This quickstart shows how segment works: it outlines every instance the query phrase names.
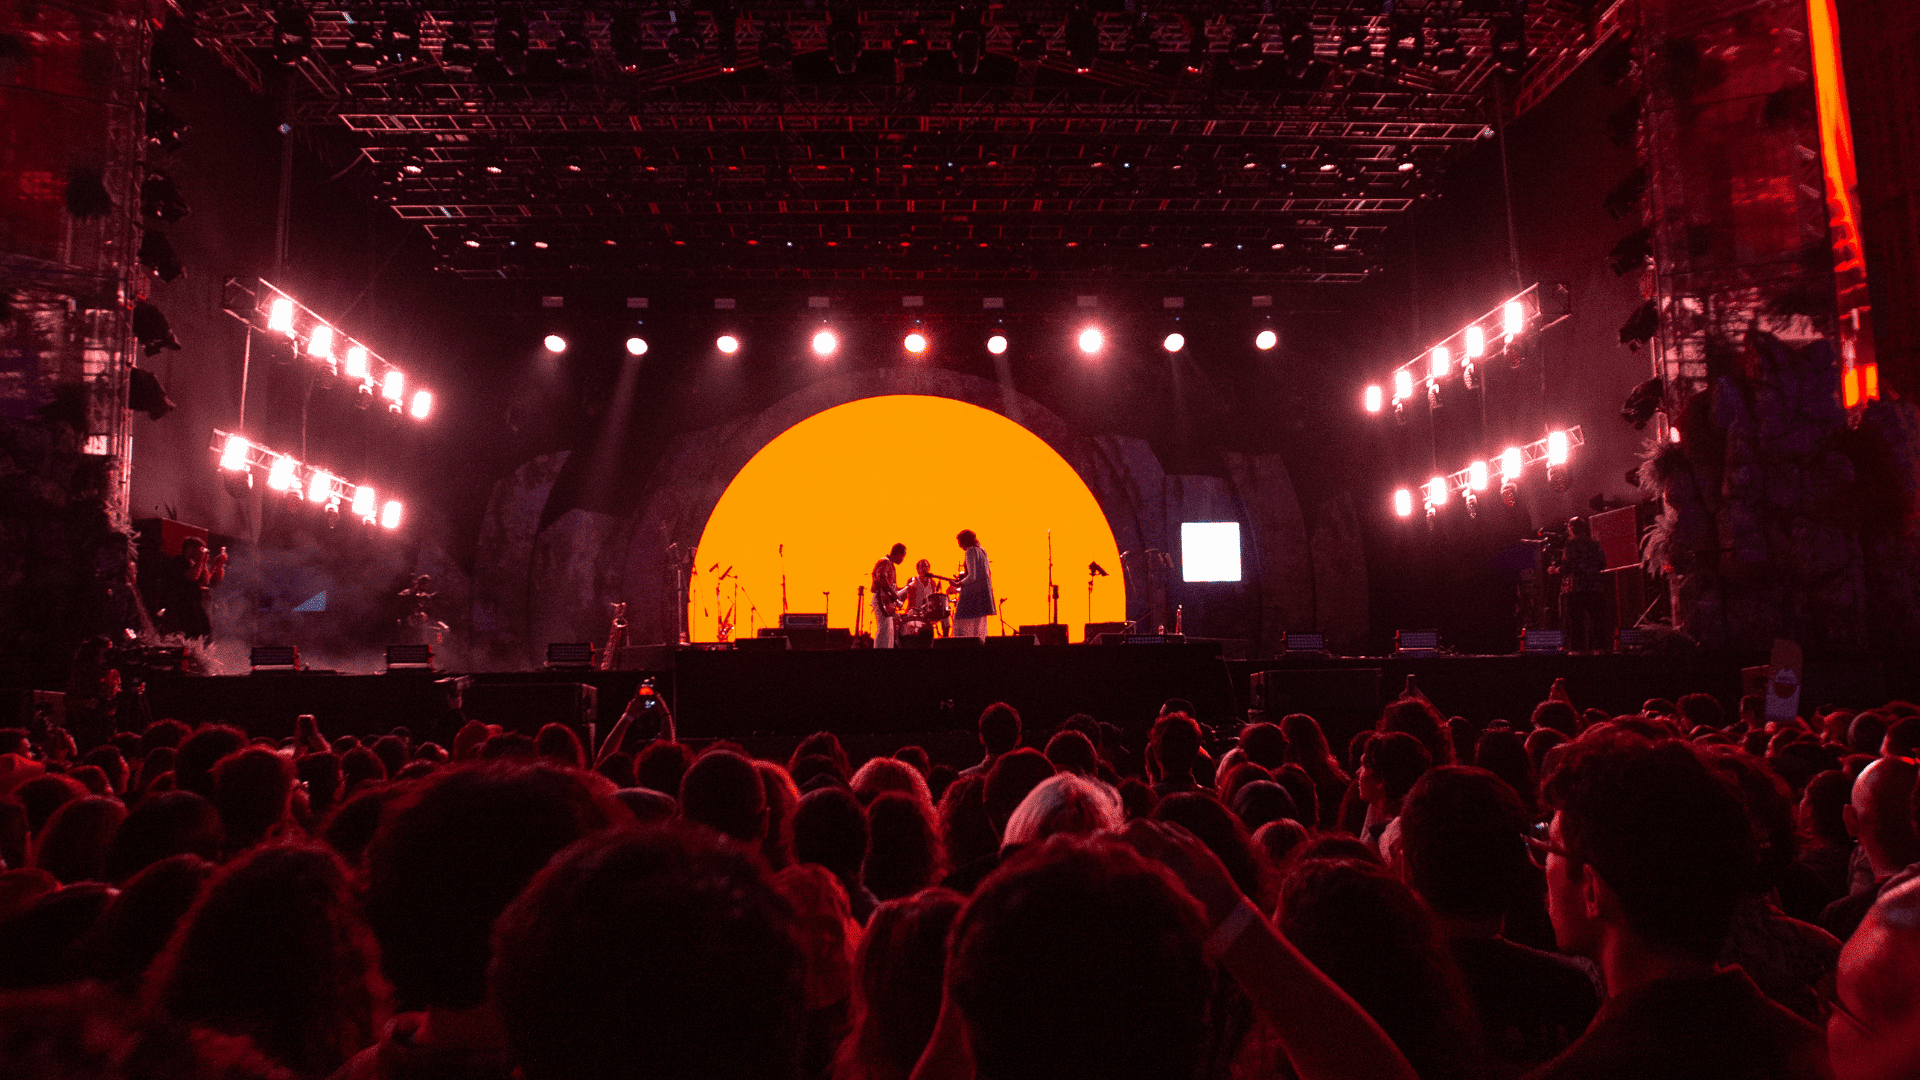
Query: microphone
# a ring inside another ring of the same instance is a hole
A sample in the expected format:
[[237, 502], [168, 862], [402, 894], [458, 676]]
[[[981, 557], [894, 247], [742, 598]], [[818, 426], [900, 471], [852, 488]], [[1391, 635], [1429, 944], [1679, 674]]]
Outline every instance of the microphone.
[[1088, 568], [1090, 575], [1103, 577], [1111, 575], [1096, 561], [1090, 561]]
[[729, 565], [727, 569], [720, 577], [717, 581], [724, 581], [733, 574], [733, 566]]
[[707, 572], [710, 573], [718, 569], [719, 566], [718, 562], [716, 562], [710, 566]]

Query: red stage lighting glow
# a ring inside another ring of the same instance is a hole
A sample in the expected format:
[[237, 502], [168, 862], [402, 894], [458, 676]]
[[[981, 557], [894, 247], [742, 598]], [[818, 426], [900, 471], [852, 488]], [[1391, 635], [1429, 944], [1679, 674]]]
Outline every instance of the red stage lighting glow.
[[429, 392], [421, 389], [413, 395], [410, 413], [414, 419], [423, 420], [430, 414], [433, 403], [433, 395]]

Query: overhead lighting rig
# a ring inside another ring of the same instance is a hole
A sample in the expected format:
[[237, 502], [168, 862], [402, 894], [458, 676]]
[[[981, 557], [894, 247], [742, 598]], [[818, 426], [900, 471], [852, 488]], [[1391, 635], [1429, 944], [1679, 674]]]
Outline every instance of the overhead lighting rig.
[[[1389, 378], [1391, 401], [1396, 416], [1404, 420], [1403, 402], [1414, 395], [1416, 382], [1425, 386], [1430, 407], [1440, 405], [1442, 385], [1457, 375], [1469, 391], [1480, 388], [1484, 378], [1482, 366], [1490, 355], [1503, 355], [1516, 368], [1524, 361], [1526, 342], [1570, 317], [1561, 303], [1555, 311], [1544, 309], [1542, 287], [1536, 283], [1395, 369]], [[1367, 386], [1362, 400], [1368, 413], [1378, 414], [1385, 391], [1380, 383]], [[1549, 286], [1550, 294], [1564, 298], [1565, 286]]]
[[402, 370], [310, 310], [280, 288], [258, 278], [258, 289], [249, 289], [236, 279], [227, 279], [224, 306], [228, 313], [248, 326], [250, 334], [261, 333], [277, 346], [320, 367], [326, 375], [358, 387], [363, 406], [377, 398], [385, 402], [390, 412], [424, 421], [431, 414], [435, 396], [427, 389], [412, 386]]
[[[1584, 434], [1579, 424], [1568, 428], [1552, 430], [1543, 438], [1527, 444], [1506, 448], [1497, 458], [1474, 460], [1466, 467], [1450, 474], [1436, 475], [1418, 487], [1429, 522], [1454, 493], [1461, 494], [1470, 516], [1477, 516], [1479, 498], [1491, 487], [1496, 467], [1500, 480], [1499, 490], [1504, 505], [1515, 506], [1520, 478], [1527, 467], [1545, 463], [1549, 485], [1556, 490], [1566, 491], [1569, 478], [1567, 473], [1572, 449], [1584, 445]], [[1413, 514], [1413, 489], [1403, 487], [1393, 492], [1392, 505], [1397, 516], [1405, 518]]]
[[380, 501], [376, 491], [371, 485], [351, 483], [321, 468], [307, 464], [236, 434], [214, 429], [211, 447], [217, 454], [221, 470], [246, 478], [249, 488], [254, 471], [264, 472], [266, 487], [293, 500], [304, 500], [331, 516], [347, 512], [369, 525], [377, 524], [386, 529], [397, 529], [404, 509], [398, 500]]

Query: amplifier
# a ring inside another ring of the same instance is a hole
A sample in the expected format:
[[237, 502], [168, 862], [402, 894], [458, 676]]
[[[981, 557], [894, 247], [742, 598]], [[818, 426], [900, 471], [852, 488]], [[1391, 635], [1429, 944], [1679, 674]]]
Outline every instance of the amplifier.
[[1066, 645], [1068, 641], [1068, 628], [1065, 624], [1051, 623], [1049, 624], [1025, 624], [1018, 626], [1017, 633], [1021, 636], [1030, 636], [1043, 645]]
[[780, 629], [826, 629], [828, 625], [828, 615], [824, 613], [783, 613], [780, 618]]

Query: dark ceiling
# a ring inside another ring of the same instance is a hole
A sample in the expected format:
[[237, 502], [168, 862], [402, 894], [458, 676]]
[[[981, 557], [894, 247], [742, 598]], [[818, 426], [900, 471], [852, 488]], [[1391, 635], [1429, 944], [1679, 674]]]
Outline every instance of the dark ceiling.
[[469, 278], [571, 281], [638, 275], [703, 280], [814, 278], [949, 281], [1217, 279], [1268, 283], [1360, 281], [1378, 262], [1383, 233], [1434, 184], [1457, 151], [1540, 100], [1605, 36], [1618, 5], [1579, 0], [1267, 0], [1257, 3], [975, 6], [936, 1], [915, 9], [800, 2], [423, 6], [243, 1], [199, 10], [194, 32], [261, 91], [286, 86], [296, 133], [373, 198], [427, 231], [442, 269]]

